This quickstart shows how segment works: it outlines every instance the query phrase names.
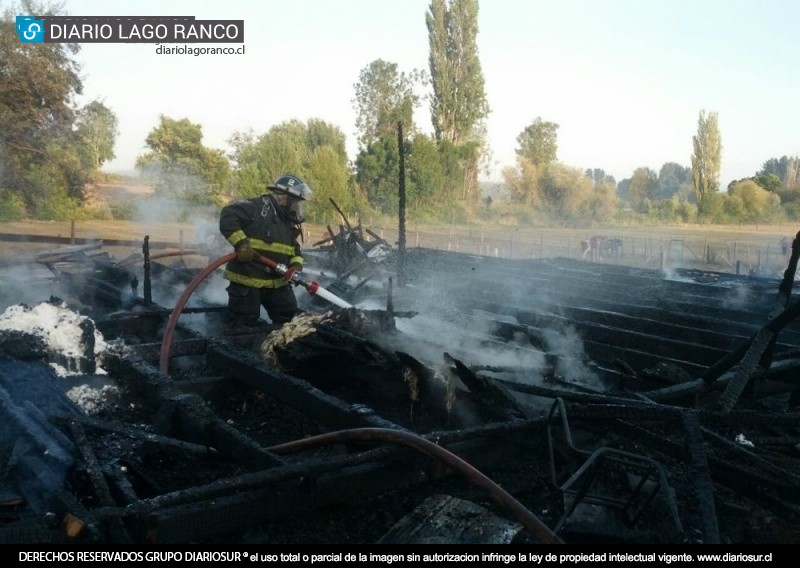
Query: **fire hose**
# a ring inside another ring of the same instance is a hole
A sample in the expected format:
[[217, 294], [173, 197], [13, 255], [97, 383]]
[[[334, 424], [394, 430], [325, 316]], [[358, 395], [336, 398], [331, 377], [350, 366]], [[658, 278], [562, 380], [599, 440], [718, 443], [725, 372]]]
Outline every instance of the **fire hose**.
[[[236, 258], [236, 254], [232, 252], [217, 259], [212, 262], [192, 279], [176, 302], [167, 322], [160, 353], [160, 370], [163, 376], [168, 376], [169, 355], [174, 331], [181, 313], [191, 295], [201, 282], [220, 266]], [[294, 273], [289, 281], [292, 285], [304, 287], [310, 295], [319, 296], [340, 307], [349, 308], [354, 307], [344, 300], [320, 286], [318, 282], [305, 280], [298, 273]], [[286, 265], [278, 263], [264, 256], [257, 255], [255, 260], [282, 275], [286, 273], [288, 269]]]

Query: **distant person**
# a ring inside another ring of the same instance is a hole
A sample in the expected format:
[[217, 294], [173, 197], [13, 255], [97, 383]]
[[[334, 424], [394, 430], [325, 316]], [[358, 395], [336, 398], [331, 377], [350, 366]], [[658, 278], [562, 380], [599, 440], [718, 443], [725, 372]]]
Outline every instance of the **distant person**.
[[789, 250], [789, 241], [785, 235], [781, 240], [780, 243], [781, 248], [783, 255], [787, 255]]
[[[269, 192], [258, 197], [229, 204], [220, 211], [219, 231], [234, 248], [236, 258], [228, 262], [222, 277], [230, 281], [227, 289], [229, 325], [250, 327], [259, 326], [260, 310], [263, 305], [273, 324], [281, 325], [291, 320], [298, 311], [297, 301], [289, 282], [294, 274], [303, 270], [303, 260], [298, 239], [302, 233], [301, 225], [303, 221], [302, 204], [313, 195], [311, 189], [298, 178], [292, 175], [283, 175], [267, 186]], [[255, 260], [257, 255], [261, 255], [288, 267], [286, 274], [281, 275]]]

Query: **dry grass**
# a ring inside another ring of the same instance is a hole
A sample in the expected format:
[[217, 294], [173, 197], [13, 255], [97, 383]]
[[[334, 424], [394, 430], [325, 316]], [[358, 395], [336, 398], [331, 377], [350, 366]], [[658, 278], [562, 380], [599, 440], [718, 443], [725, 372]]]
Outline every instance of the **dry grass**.
[[[734, 271], [738, 261], [743, 272], [760, 267], [763, 273], [780, 275], [785, 268], [787, 257], [781, 254], [779, 242], [784, 236], [792, 241], [800, 229], [799, 225], [678, 225], [643, 227], [563, 228], [524, 228], [417, 225], [412, 218], [407, 224], [406, 247], [417, 246], [499, 257], [519, 259], [561, 256], [581, 258], [581, 241], [595, 235], [623, 239], [623, 253], [621, 257], [604, 258], [604, 262], [654, 268], [660, 266], [662, 253], [668, 265], [694, 267], [730, 272]], [[201, 235], [216, 234], [216, 211], [210, 211], [197, 220], [181, 222], [160, 202], [150, 199], [153, 189], [132, 179], [109, 177], [90, 190], [91, 198], [98, 208], [114, 203], [135, 202], [146, 216], [159, 221], [120, 221], [96, 220], [61, 222], [27, 220], [0, 224], [0, 233], [103, 239], [131, 240], [138, 244], [133, 247], [108, 247], [107, 252], [121, 258], [135, 252], [140, 252], [145, 235], [153, 242], [181, 243], [190, 248]], [[54, 245], [0, 241], [0, 258], [21, 254], [28, 255], [58, 247]], [[304, 247], [309, 248], [329, 235], [327, 226], [305, 224]], [[398, 240], [397, 226], [366, 226], [395, 246]]]
[[[680, 226], [603, 228], [590, 230], [558, 228], [517, 230], [468, 227], [424, 226], [410, 225], [407, 229], [406, 246], [410, 248], [418, 246], [505, 258], [524, 259], [560, 256], [582, 258], [580, 242], [593, 234], [623, 239], [623, 254], [618, 257], [605, 257], [604, 262], [651, 268], [661, 267], [663, 250], [666, 266], [698, 268], [734, 273], [738, 262], [742, 274], [759, 269], [763, 275], [781, 276], [789, 259], [780, 252], [779, 240], [785, 236], [791, 241], [798, 232], [798, 227], [793, 225], [755, 226]], [[77, 238], [129, 240], [138, 243], [132, 247], [106, 247], [108, 253], [120, 258], [140, 251], [145, 236], [149, 236], [151, 243], [166, 242], [191, 248], [199, 236], [196, 223], [111, 221], [93, 220], [72, 223], [28, 220], [0, 224], [0, 233], [69, 237], [73, 234]], [[0, 258], [18, 255], [29, 255], [58, 247], [52, 244], [5, 242], [0, 241]], [[305, 224], [305, 248], [328, 236], [327, 227]], [[369, 227], [396, 247], [398, 237], [396, 227]], [[216, 219], [205, 219], [206, 234], [215, 232]]]

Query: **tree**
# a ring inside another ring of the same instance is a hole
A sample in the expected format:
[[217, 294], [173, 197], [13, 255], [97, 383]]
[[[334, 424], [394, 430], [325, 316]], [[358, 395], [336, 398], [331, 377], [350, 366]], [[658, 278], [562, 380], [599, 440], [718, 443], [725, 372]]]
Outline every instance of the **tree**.
[[575, 219], [589, 216], [593, 191], [593, 184], [580, 169], [554, 162], [546, 167], [540, 177], [539, 190], [542, 197], [544, 209], [547, 213], [565, 219]]
[[18, 9], [8, 8], [0, 21], [0, 128], [0, 156], [3, 166], [0, 170], [0, 186], [22, 197], [29, 211], [34, 212], [45, 202], [57, 194], [81, 195], [86, 176], [74, 159], [77, 152], [77, 141], [72, 134], [74, 119], [74, 97], [82, 93], [80, 66], [74, 57], [81, 47], [77, 44], [49, 43], [21, 43], [15, 28], [14, 14], [56, 15], [60, 8], [53, 8], [26, 1]]
[[656, 197], [659, 199], [668, 199], [677, 194], [680, 198], [687, 199], [693, 188], [692, 179], [692, 169], [673, 162], [668, 162], [663, 164], [658, 174], [658, 188]]
[[585, 171], [585, 176], [592, 180], [595, 188], [597, 189], [604, 185], [616, 186], [616, 181], [613, 176], [607, 174], [603, 169], [597, 168], [587, 168]]
[[429, 61], [431, 82], [433, 93], [431, 108], [433, 128], [437, 141], [446, 140], [458, 146], [463, 141], [474, 140], [478, 126], [488, 115], [489, 109], [485, 94], [484, 79], [478, 54], [477, 41], [478, 26], [477, 22], [478, 0], [432, 0], [426, 18], [430, 50]]
[[403, 122], [405, 134], [412, 136], [415, 130], [413, 119], [413, 110], [419, 103], [419, 98], [414, 92], [415, 85], [424, 81], [424, 73], [415, 69], [410, 73], [398, 72], [397, 64], [378, 59], [372, 62], [360, 72], [359, 81], [354, 85], [356, 94], [353, 102], [356, 112], [356, 127], [359, 133], [358, 138], [360, 148], [364, 149], [381, 138], [395, 136], [398, 122]]
[[407, 177], [406, 198], [410, 211], [420, 214], [427, 213], [433, 215], [440, 215], [450, 209], [448, 205], [451, 201], [447, 198], [454, 193], [449, 186], [450, 182], [445, 175], [439, 148], [432, 137], [419, 133], [413, 137], [408, 146]]
[[542, 172], [539, 168], [528, 159], [523, 157], [518, 157], [516, 168], [508, 167], [504, 168], [502, 174], [504, 182], [509, 192], [509, 197], [511, 201], [521, 203], [536, 208], [540, 208], [543, 203], [543, 198], [540, 191], [539, 185]]
[[227, 160], [221, 150], [207, 148], [202, 145], [203, 134], [201, 125], [193, 123], [187, 118], [177, 120], [160, 114], [159, 123], [148, 135], [145, 141], [150, 151], [138, 157], [136, 164], [155, 185], [155, 191], [166, 197], [183, 199], [200, 204], [219, 204], [229, 176], [230, 168]]
[[630, 202], [630, 188], [631, 178], [626, 178], [617, 183], [617, 194], [620, 200], [627, 202]]
[[780, 176], [772, 173], [758, 175], [755, 180], [760, 186], [769, 191], [779, 194], [783, 186]]
[[486, 133], [484, 123], [489, 111], [477, 46], [477, 26], [478, 0], [432, 0], [426, 18], [430, 47], [429, 62], [432, 91], [431, 104], [431, 118], [436, 142], [452, 144], [454, 151], [460, 158], [459, 168], [463, 174], [460, 194], [454, 206], [476, 207], [479, 196], [477, 177], [482, 157], [487, 155]]
[[516, 150], [517, 157], [524, 157], [533, 164], [537, 166], [546, 165], [557, 160], [557, 132], [559, 125], [555, 123], [543, 121], [540, 116], [538, 117], [519, 134], [516, 140], [519, 146]]
[[397, 137], [385, 137], [380, 139], [361, 152], [356, 159], [356, 181], [358, 185], [365, 194], [370, 205], [380, 212], [391, 214], [397, 213], [398, 207], [398, 176], [399, 164], [398, 157], [399, 151]]
[[765, 162], [762, 168], [756, 175], [755, 179], [757, 183], [766, 189], [777, 194], [785, 206], [792, 204], [792, 211], [796, 210], [800, 201], [800, 158], [796, 156], [789, 157], [785, 155], [778, 159], [773, 158]]
[[702, 214], [705, 210], [705, 200], [709, 195], [718, 191], [722, 148], [721, 137], [718, 125], [718, 117], [716, 112], [712, 112], [707, 115], [704, 109], [699, 113], [697, 133], [693, 138], [694, 152], [691, 157], [692, 166], [693, 186], [698, 206], [698, 211]]
[[725, 203], [725, 211], [730, 214], [734, 221], [755, 222], [770, 222], [778, 220], [781, 216], [780, 199], [777, 195], [765, 189], [752, 180], [748, 179], [736, 183], [730, 190]]
[[76, 123], [76, 132], [79, 139], [83, 143], [89, 164], [94, 170], [98, 170], [103, 163], [115, 157], [113, 150], [118, 132], [117, 127], [118, 121], [116, 115], [100, 101], [95, 100], [82, 108], [78, 113]]
[[307, 205], [305, 212], [310, 220], [321, 220], [330, 209], [329, 198], [333, 198], [339, 205], [347, 210], [359, 209], [362, 202], [355, 189], [350, 175], [344, 135], [340, 128], [317, 118], [312, 118], [305, 122], [298, 120], [289, 120], [274, 126], [265, 133], [258, 136], [252, 131], [234, 133], [228, 141], [234, 149], [233, 156], [235, 167], [232, 185], [235, 197], [253, 197], [264, 193], [266, 186], [279, 176], [287, 173], [297, 175], [313, 189], [314, 195]]
[[629, 201], [635, 210], [641, 212], [646, 212], [651, 202], [657, 198], [658, 188], [658, 179], [656, 173], [651, 169], [644, 167], [640, 167], [635, 170], [630, 180], [628, 191], [628, 197]]
[[595, 183], [591, 197], [589, 199], [589, 215], [594, 220], [600, 221], [607, 220], [613, 216], [619, 209], [619, 199], [616, 192], [616, 185], [611, 176], [604, 176], [603, 181], [599, 183]]

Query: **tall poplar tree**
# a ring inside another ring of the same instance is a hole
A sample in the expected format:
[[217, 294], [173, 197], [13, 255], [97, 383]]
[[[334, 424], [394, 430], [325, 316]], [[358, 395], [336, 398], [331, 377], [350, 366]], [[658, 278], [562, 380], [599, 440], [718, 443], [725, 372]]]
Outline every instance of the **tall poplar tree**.
[[426, 17], [429, 39], [430, 52], [429, 56], [430, 76], [433, 92], [431, 107], [433, 127], [437, 141], [447, 141], [457, 146], [463, 142], [472, 141], [481, 133], [480, 125], [489, 113], [488, 103], [486, 99], [483, 74], [478, 54], [477, 41], [478, 26], [477, 22], [478, 0], [432, 0]]
[[480, 161], [486, 152], [485, 119], [490, 111], [485, 93], [484, 82], [476, 41], [478, 30], [477, 18], [478, 12], [478, 0], [432, 0], [426, 18], [430, 47], [429, 62], [432, 91], [431, 102], [431, 116], [434, 134], [444, 161], [457, 164], [460, 180], [451, 177], [446, 189], [460, 206], [471, 208], [477, 204], [479, 193], [477, 179]]
[[718, 124], [718, 116], [716, 112], [712, 112], [707, 115], [704, 109], [699, 113], [697, 134], [693, 138], [694, 152], [691, 157], [693, 184], [699, 211], [703, 211], [709, 195], [718, 191], [722, 148], [721, 137]]

